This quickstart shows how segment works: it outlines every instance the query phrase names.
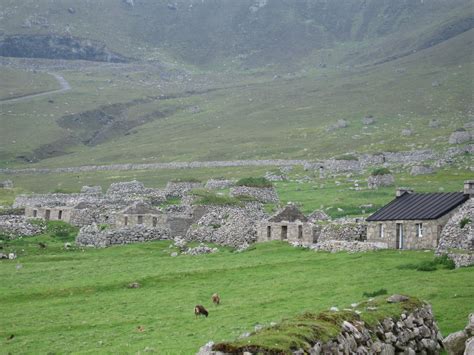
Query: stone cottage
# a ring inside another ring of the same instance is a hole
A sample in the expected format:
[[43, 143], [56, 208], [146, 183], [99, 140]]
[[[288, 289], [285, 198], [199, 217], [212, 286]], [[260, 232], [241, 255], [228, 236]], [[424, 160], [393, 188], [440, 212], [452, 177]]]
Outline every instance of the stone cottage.
[[261, 222], [258, 227], [257, 238], [257, 242], [262, 242], [274, 240], [278, 240], [292, 242], [297, 242], [303, 244], [313, 244], [313, 224], [309, 222], [306, 216], [293, 204], [288, 204], [285, 208], [266, 221]]
[[117, 228], [124, 227], [128, 227], [138, 225], [142, 225], [148, 227], [153, 227], [162, 226], [166, 224], [166, 216], [158, 209], [153, 207], [146, 203], [142, 202], [137, 202], [120, 212], [116, 219], [115, 223]]
[[438, 245], [442, 231], [447, 222], [460, 207], [474, 195], [474, 181], [466, 181], [463, 192], [437, 193], [416, 193], [407, 189], [398, 189], [395, 199], [368, 218], [367, 242], [385, 243], [388, 248], [399, 249], [435, 249]]

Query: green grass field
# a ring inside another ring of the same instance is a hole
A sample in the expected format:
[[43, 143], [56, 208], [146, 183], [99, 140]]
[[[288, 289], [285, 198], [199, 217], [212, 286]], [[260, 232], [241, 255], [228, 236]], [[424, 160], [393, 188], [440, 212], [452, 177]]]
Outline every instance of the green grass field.
[[[443, 335], [464, 327], [467, 315], [474, 309], [473, 268], [453, 270], [442, 269], [426, 272], [407, 269], [404, 265], [422, 263], [433, 259], [433, 253], [421, 251], [385, 251], [360, 254], [337, 254], [319, 253], [291, 247], [281, 243], [258, 244], [242, 254], [221, 248], [217, 254], [196, 257], [184, 256], [170, 257], [169, 242], [164, 241], [109, 248], [100, 250], [83, 249], [63, 250], [63, 243], [72, 240], [72, 234], [63, 233], [54, 222], [46, 235], [13, 241], [2, 241], [3, 251], [17, 251], [19, 258], [15, 261], [1, 260], [0, 265], [0, 347], [4, 353], [135, 353], [147, 350], [165, 354], [190, 354], [210, 340], [217, 341], [233, 340], [241, 334], [252, 330], [256, 324], [266, 324], [307, 311], [319, 312], [333, 306], [343, 307], [364, 299], [363, 294], [385, 288], [390, 293], [410, 294], [431, 303]], [[194, 319], [193, 308], [197, 303], [208, 307], [210, 314], [208, 318]], [[211, 305], [210, 296], [217, 291], [223, 300], [220, 306]], [[132, 282], [139, 282], [142, 288], [130, 289], [126, 286]], [[36, 244], [40, 241], [47, 244], [47, 249], [40, 249]]]
[[43, 73], [10, 69], [3, 67], [0, 70], [0, 100], [15, 98], [44, 92], [52, 90], [59, 89], [59, 85], [53, 76]]

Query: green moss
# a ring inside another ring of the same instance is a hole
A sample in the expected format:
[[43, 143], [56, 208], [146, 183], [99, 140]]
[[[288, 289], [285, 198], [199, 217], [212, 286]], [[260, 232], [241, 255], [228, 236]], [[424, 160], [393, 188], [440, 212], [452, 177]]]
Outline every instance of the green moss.
[[[214, 345], [213, 350], [231, 353], [241, 353], [247, 351], [255, 353], [280, 354], [290, 354], [297, 349], [309, 350], [317, 341], [325, 342], [336, 337], [340, 332], [343, 321], [353, 322], [359, 320], [363, 320], [371, 327], [384, 318], [398, 318], [402, 312], [407, 311], [411, 312], [424, 304], [419, 300], [411, 297], [406, 301], [399, 303], [388, 303], [385, 297], [380, 297], [373, 300], [360, 303], [357, 308], [352, 311], [327, 311], [317, 314], [306, 312], [289, 319], [282, 320], [279, 324], [272, 327], [268, 327], [252, 333], [247, 337], [231, 342], [224, 342]], [[367, 306], [376, 311], [367, 312]], [[360, 311], [361, 316], [355, 311]]]
[[371, 173], [372, 176], [376, 176], [383, 175], [391, 174], [391, 171], [387, 168], [376, 168], [378, 169], [374, 169]]

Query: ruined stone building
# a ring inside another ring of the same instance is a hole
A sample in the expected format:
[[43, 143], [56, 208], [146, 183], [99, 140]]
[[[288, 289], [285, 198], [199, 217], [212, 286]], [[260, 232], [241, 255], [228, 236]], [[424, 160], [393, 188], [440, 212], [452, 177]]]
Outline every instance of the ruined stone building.
[[293, 204], [288, 204], [284, 209], [273, 216], [269, 219], [260, 223], [257, 234], [257, 242], [262, 242], [274, 240], [278, 240], [292, 242], [297, 242], [303, 244], [313, 244], [313, 224], [309, 222], [306, 216]]
[[474, 181], [466, 181], [463, 192], [437, 193], [415, 193], [411, 190], [403, 189], [398, 189], [395, 199], [368, 218], [367, 241], [381, 243], [385, 243], [388, 248], [397, 249], [435, 249], [438, 245], [444, 227], [453, 214], [474, 195]]
[[142, 225], [148, 227], [156, 227], [159, 225], [164, 225], [166, 222], [166, 218], [162, 211], [150, 205], [143, 202], [138, 202], [122, 210], [116, 220], [115, 227], [125, 227], [129, 226]]

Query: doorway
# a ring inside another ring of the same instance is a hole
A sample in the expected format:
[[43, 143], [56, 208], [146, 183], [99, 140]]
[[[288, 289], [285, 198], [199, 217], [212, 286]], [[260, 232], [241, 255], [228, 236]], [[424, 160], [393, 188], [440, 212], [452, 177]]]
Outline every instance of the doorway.
[[47, 209], [45, 212], [45, 220], [50, 220], [51, 214], [51, 210]]
[[283, 240], [287, 240], [288, 238], [288, 226], [282, 226], [281, 235], [281, 239]]
[[399, 223], [397, 223], [396, 226], [396, 249], [404, 249], [404, 237], [403, 224]]

